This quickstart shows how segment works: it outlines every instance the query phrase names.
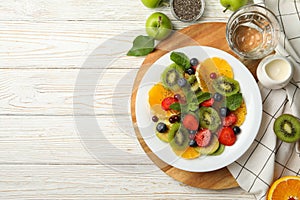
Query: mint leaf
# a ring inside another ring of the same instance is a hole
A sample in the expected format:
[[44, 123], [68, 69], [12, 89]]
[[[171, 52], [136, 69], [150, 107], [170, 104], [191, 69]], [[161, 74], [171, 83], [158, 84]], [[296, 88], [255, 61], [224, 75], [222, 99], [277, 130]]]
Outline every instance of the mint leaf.
[[181, 107], [179, 103], [175, 102], [177, 103], [174, 103], [170, 105], [170, 109], [178, 111], [181, 111]]
[[170, 56], [170, 59], [178, 65], [182, 66], [186, 69], [190, 68], [191, 64], [190, 66], [190, 60], [184, 53], [180, 52], [172, 52]]
[[207, 92], [205, 92], [201, 93], [201, 94], [197, 96], [197, 99], [199, 104], [205, 101], [210, 99], [211, 98], [211, 94]]
[[155, 47], [155, 43], [154, 38], [148, 36], [144, 36], [140, 35], [141, 36], [138, 36], [134, 39], [132, 48], [128, 51], [127, 56], [143, 56], [147, 55], [153, 51]]
[[234, 94], [230, 96], [226, 97], [226, 99], [225, 104], [228, 109], [232, 111], [233, 111], [240, 107], [243, 101], [243, 98], [241, 93], [237, 93], [235, 94]]

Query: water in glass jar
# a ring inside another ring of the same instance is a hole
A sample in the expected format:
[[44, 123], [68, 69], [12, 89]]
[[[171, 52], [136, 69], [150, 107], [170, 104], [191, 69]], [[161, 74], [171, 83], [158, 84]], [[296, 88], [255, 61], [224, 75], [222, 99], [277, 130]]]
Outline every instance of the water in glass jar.
[[263, 51], [268, 49], [270, 39], [272, 38], [272, 28], [270, 22], [266, 21], [264, 16], [257, 13], [253, 14], [254, 13], [245, 13], [240, 16], [233, 22], [232, 27], [232, 36], [231, 34], [233, 44], [234, 44], [236, 49], [241, 52], [247, 53], [259, 51]]

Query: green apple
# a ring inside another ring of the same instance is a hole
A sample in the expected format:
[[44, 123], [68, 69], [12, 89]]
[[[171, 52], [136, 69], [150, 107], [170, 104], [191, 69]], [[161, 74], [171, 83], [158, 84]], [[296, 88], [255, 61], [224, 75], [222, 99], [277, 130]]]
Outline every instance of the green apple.
[[162, 1], [163, 0], [141, 0], [144, 5], [145, 6], [149, 8], [156, 8], [160, 6]]
[[146, 21], [146, 31], [148, 35], [152, 37], [156, 40], [162, 40], [168, 37], [170, 34], [172, 30], [172, 24], [169, 18], [165, 14], [158, 12], [154, 12], [156, 13], [151, 14]]
[[239, 9], [241, 7], [247, 4], [247, 0], [220, 0], [221, 5], [225, 7], [226, 9], [224, 11], [225, 13], [227, 9], [232, 10], [230, 11], [235, 11]]

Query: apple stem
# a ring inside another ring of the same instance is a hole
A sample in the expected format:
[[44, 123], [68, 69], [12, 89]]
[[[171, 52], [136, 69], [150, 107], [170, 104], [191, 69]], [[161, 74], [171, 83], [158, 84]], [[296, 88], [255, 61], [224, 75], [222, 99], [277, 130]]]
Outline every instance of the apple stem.
[[223, 11], [224, 13], [228, 10], [230, 6], [227, 6]]
[[161, 16], [158, 16], [158, 26], [156, 27], [160, 27], [162, 22], [162, 20]]

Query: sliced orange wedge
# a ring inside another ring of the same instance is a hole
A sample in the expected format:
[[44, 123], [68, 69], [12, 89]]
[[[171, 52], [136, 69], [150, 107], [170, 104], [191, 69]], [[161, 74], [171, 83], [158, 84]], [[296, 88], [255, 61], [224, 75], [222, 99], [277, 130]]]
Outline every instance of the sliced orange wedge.
[[241, 126], [244, 122], [247, 114], [247, 110], [245, 102], [243, 102], [239, 108], [232, 112], [237, 116], [237, 121], [233, 124], [236, 126]]
[[194, 159], [200, 156], [200, 153], [199, 152], [195, 150], [196, 149], [192, 147], [188, 147], [183, 153], [182, 155], [181, 153], [181, 157], [187, 159]]
[[179, 156], [185, 159], [194, 159], [200, 156], [201, 154], [192, 147], [187, 147], [186, 149], [181, 151], [173, 149], [173, 150], [177, 156]]
[[174, 96], [174, 93], [170, 90], [166, 89], [161, 83], [157, 83], [151, 88], [148, 94], [149, 96], [148, 100], [150, 107], [153, 107], [155, 105], [161, 105], [162, 100], [166, 98], [166, 97], [170, 97]]
[[279, 179], [273, 183], [268, 192], [267, 200], [295, 200], [300, 199], [300, 177], [296, 176], [286, 176]]

